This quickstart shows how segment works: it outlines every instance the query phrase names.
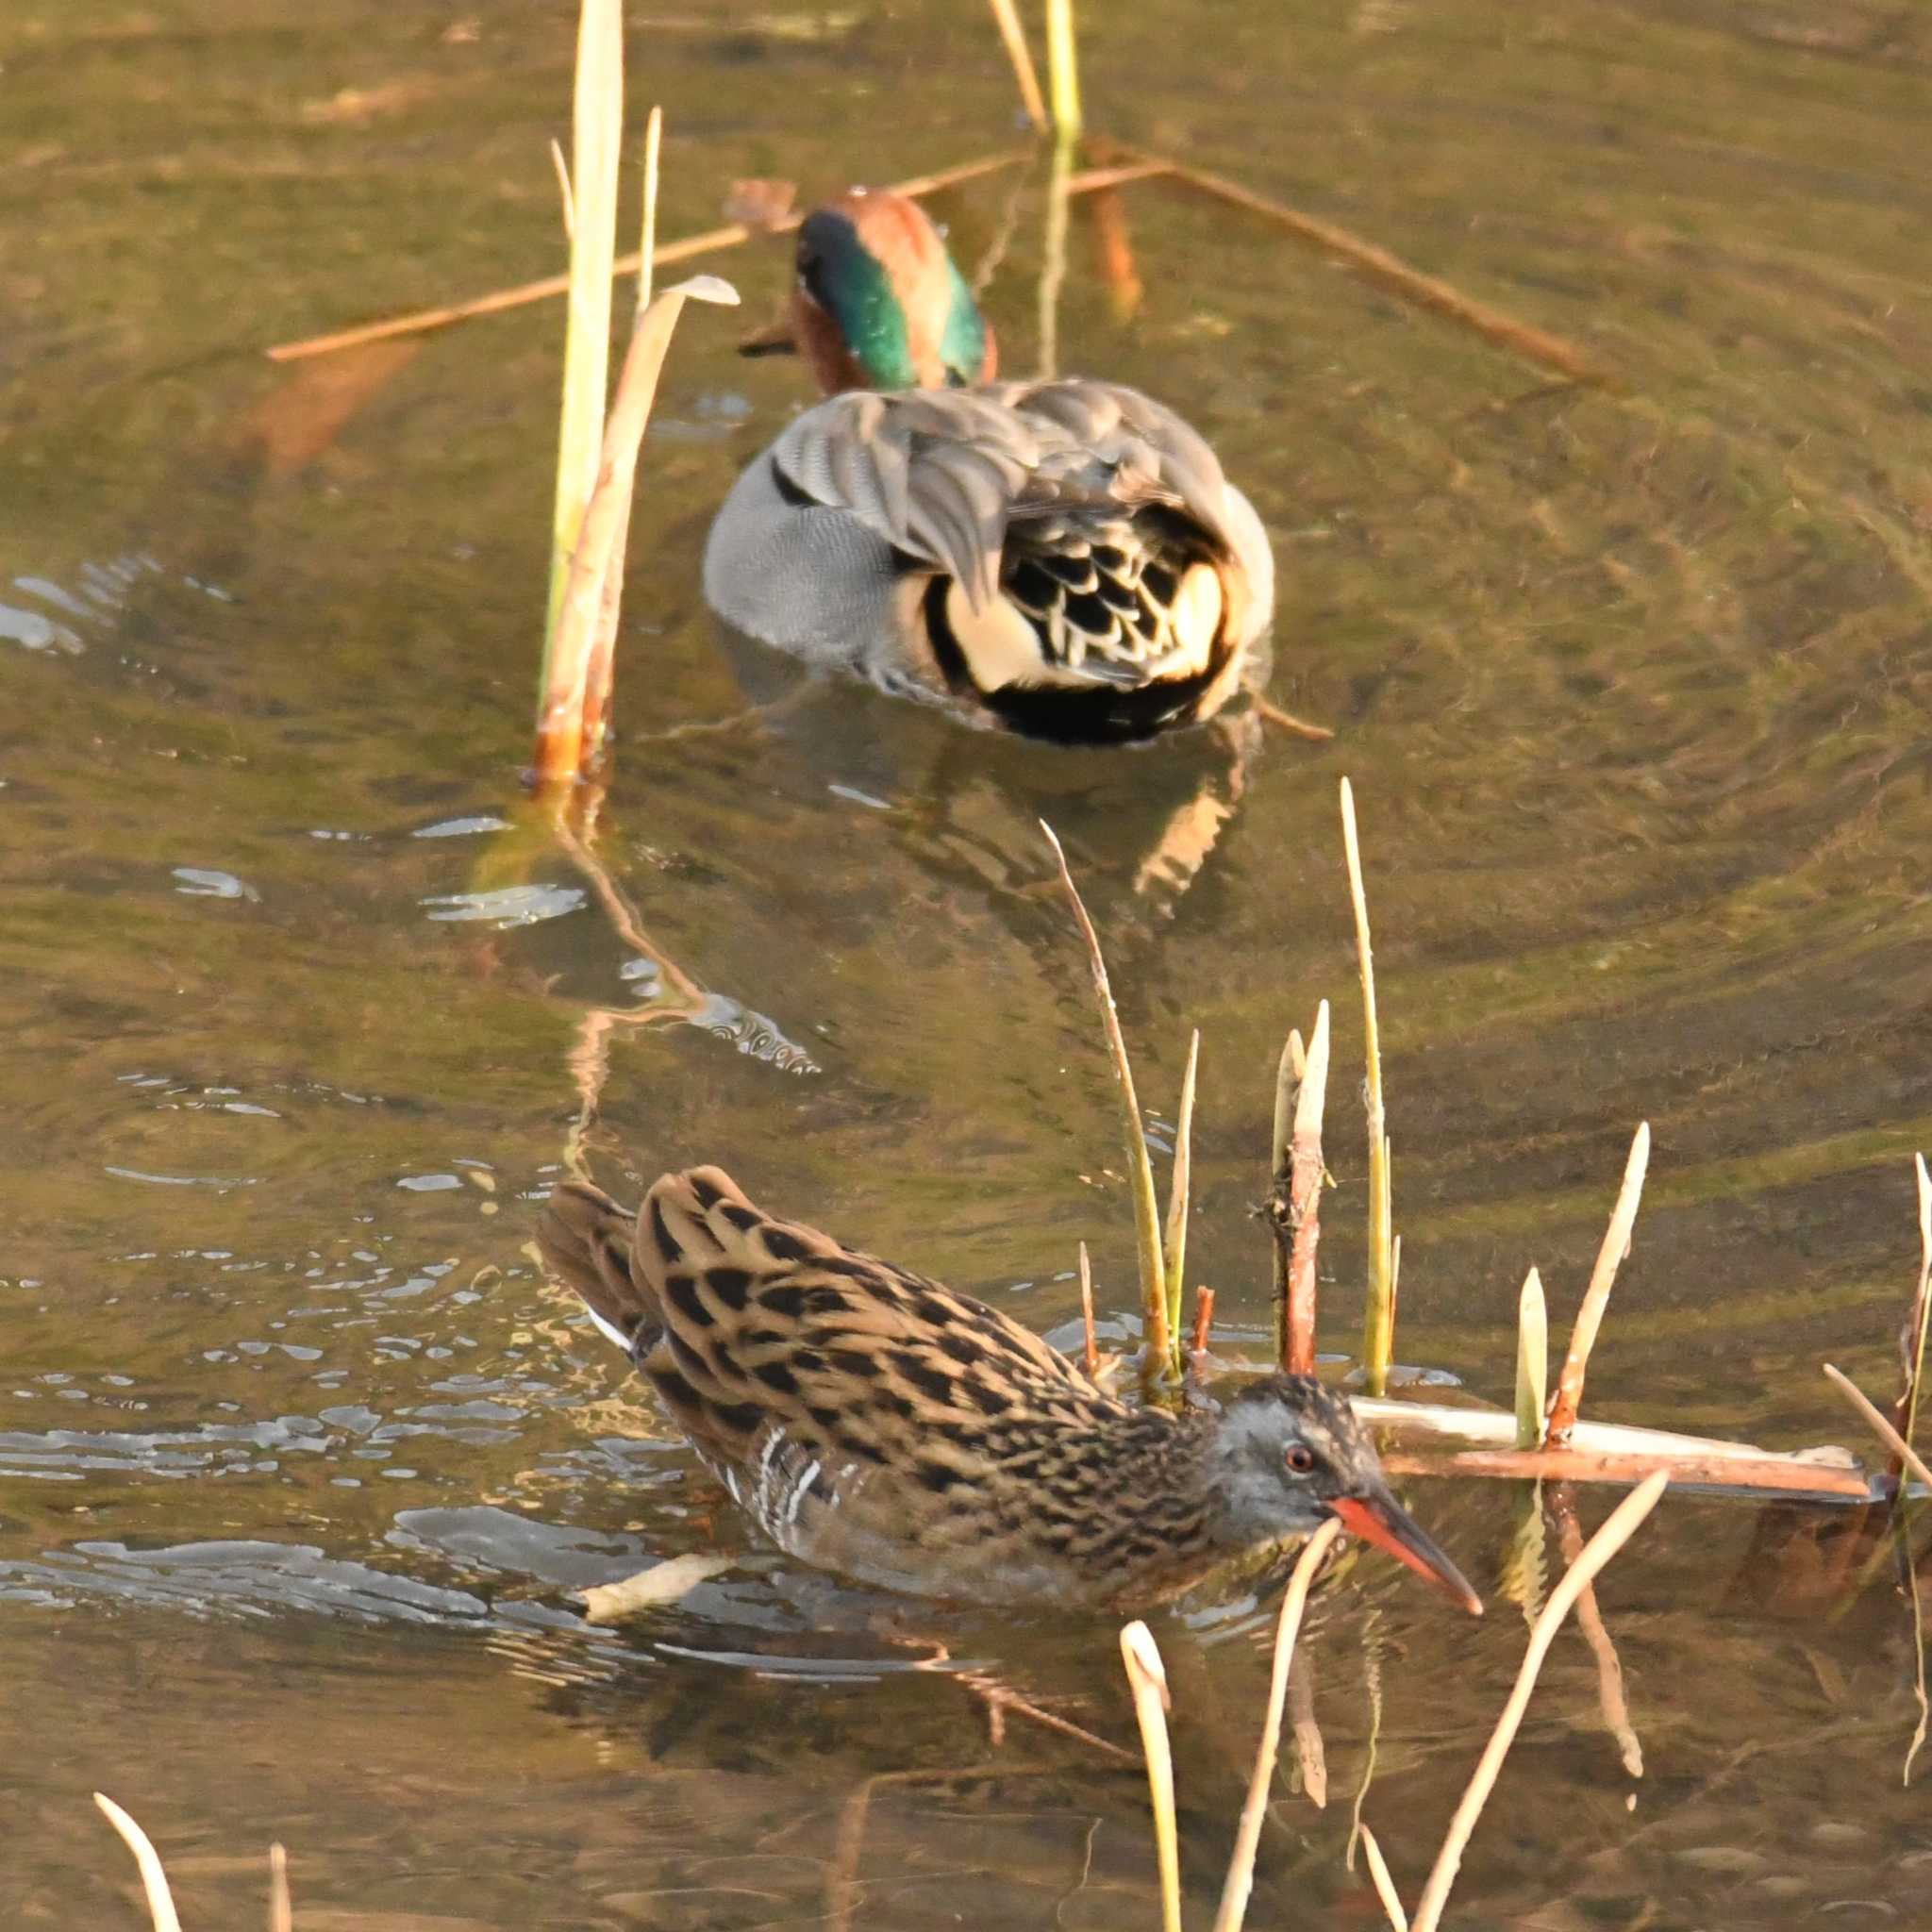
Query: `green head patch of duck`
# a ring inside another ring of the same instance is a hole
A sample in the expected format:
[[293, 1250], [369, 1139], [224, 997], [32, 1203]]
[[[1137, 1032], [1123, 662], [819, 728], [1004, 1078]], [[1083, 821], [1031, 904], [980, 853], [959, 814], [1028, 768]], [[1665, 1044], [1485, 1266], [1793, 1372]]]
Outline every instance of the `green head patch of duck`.
[[860, 388], [883, 391], [960, 387], [991, 379], [995, 367], [995, 341], [937, 228], [919, 205], [895, 192], [859, 189], [812, 212], [799, 228], [796, 258], [797, 278], [791, 304], [792, 340], [827, 394]]

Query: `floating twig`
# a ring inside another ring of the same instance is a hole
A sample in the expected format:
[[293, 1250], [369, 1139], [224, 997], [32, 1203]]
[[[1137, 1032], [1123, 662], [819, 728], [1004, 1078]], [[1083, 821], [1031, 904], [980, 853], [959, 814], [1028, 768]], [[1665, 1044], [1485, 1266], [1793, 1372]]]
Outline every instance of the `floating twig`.
[[1264, 698], [1257, 698], [1256, 709], [1264, 721], [1303, 739], [1317, 742], [1330, 742], [1337, 735], [1332, 728], [1306, 721]]
[[180, 1923], [158, 1854], [139, 1824], [115, 1802], [98, 1791], [93, 1793], [93, 1801], [134, 1855], [154, 1932], [180, 1932]]
[[1315, 1574], [1340, 1532], [1341, 1524], [1332, 1518], [1323, 1523], [1303, 1549], [1287, 1588], [1277, 1622], [1269, 1692], [1260, 1739], [1214, 1926], [1214, 1932], [1239, 1932], [1252, 1891], [1256, 1854], [1274, 1774], [1288, 1680], [1307, 1594]]
[[1191, 1171], [1191, 1129], [1195, 1100], [1200, 1037], [1198, 1027], [1191, 1032], [1177, 1116], [1165, 1236], [1165, 1264], [1170, 1328], [1177, 1333], [1182, 1322], [1185, 1265]]
[[1412, 1932], [1435, 1932], [1460, 1865], [1461, 1858], [1520, 1724], [1543, 1658], [1565, 1616], [1582, 1592], [1651, 1512], [1669, 1483], [1669, 1476], [1660, 1471], [1649, 1477], [1611, 1513], [1556, 1586], [1532, 1633], [1511, 1693], [1456, 1811], [1412, 1921]]
[[[1579, 383], [1608, 387], [1612, 379], [1576, 345], [1465, 295], [1445, 280], [1415, 270], [1391, 252], [1336, 225], [1303, 213], [1226, 178], [1179, 162], [1166, 161], [1167, 172], [1189, 186], [1265, 219], [1297, 238], [1344, 261], [1370, 282], [1412, 304], [1469, 328], [1500, 347]], [[1098, 158], [1150, 161], [1166, 159], [1124, 142], [1096, 135], [1088, 142]]]
[[1768, 1493], [1863, 1503], [1873, 1500], [1872, 1483], [1867, 1474], [1769, 1456], [1748, 1457], [1726, 1454], [1609, 1454], [1572, 1448], [1467, 1450], [1436, 1457], [1390, 1450], [1381, 1459], [1388, 1474], [1416, 1476], [1473, 1476], [1517, 1480], [1564, 1480], [1588, 1483], [1636, 1484], [1659, 1472], [1677, 1484], [1740, 1492]]
[[1172, 1391], [1179, 1376], [1173, 1328], [1169, 1321], [1161, 1232], [1152, 1168], [1130, 1064], [1098, 937], [1074, 883], [1058, 836], [1042, 819], [1040, 825], [1051, 848], [1088, 955], [1109, 1052], [1120, 1085], [1136, 1225], [1142, 1304], [1147, 1338], [1142, 1365], [1143, 1387]]
[[1270, 1224], [1274, 1236], [1277, 1289], [1282, 1309], [1279, 1324], [1282, 1335], [1281, 1365], [1291, 1373], [1308, 1374], [1314, 1372], [1318, 1292], [1317, 1257], [1320, 1236], [1320, 1197], [1324, 1173], [1322, 1141], [1330, 1046], [1329, 1007], [1325, 1000], [1320, 1003], [1296, 1095], [1285, 1163], [1277, 1165], [1270, 1205]]
[[1368, 1275], [1362, 1345], [1364, 1386], [1373, 1396], [1384, 1393], [1392, 1355], [1394, 1328], [1391, 1191], [1389, 1140], [1386, 1133], [1372, 945], [1352, 790], [1345, 775], [1340, 781], [1341, 812], [1364, 1003], [1368, 1157]]
[[1589, 1360], [1620, 1265], [1629, 1250], [1649, 1158], [1650, 1131], [1647, 1123], [1640, 1123], [1633, 1140], [1620, 1191], [1581, 1305], [1549, 1413], [1543, 1441], [1551, 1446], [1560, 1446], [1569, 1440], [1576, 1422]]
[[[330, 353], [376, 341], [430, 331], [486, 315], [499, 313], [569, 292], [569, 275], [550, 275], [451, 305], [442, 306], [271, 347], [265, 352], [270, 360], [284, 361]], [[661, 268], [747, 243], [760, 234], [791, 232], [806, 219], [803, 210], [763, 228], [736, 222], [669, 242], [654, 250], [653, 266]], [[915, 199], [1027, 160], [1035, 150], [1020, 147], [891, 184], [891, 191]], [[639, 274], [641, 258], [627, 254], [612, 263], [614, 275]]]
[[1170, 1701], [1163, 1662], [1146, 1624], [1136, 1620], [1121, 1629], [1120, 1642], [1145, 1754], [1161, 1890], [1164, 1932], [1181, 1932], [1177, 1840], [1173, 1767], [1165, 1719]]
[[1539, 1271], [1532, 1265], [1520, 1291], [1515, 1396], [1516, 1446], [1526, 1449], [1538, 1447], [1543, 1440], [1548, 1364], [1547, 1310]]
[[1013, 70], [1024, 110], [1036, 132], [1043, 134], [1050, 129], [1046, 107], [1041, 94], [1035, 67], [1013, 0], [990, 0], [993, 18]]

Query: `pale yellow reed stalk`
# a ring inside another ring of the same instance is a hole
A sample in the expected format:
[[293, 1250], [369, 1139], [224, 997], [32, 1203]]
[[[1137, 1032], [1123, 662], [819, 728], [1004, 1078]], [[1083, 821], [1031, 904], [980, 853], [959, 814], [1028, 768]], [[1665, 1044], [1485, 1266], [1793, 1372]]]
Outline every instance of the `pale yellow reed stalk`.
[[1558, 1448], [1567, 1441], [1576, 1423], [1588, 1364], [1619, 1267], [1628, 1253], [1647, 1167], [1651, 1139], [1648, 1124], [1641, 1122], [1633, 1140], [1619, 1194], [1578, 1313], [1544, 1432], [1545, 1444]]
[[1411, 1932], [1436, 1932], [1469, 1841], [1518, 1730], [1545, 1655], [1577, 1597], [1624, 1545], [1655, 1507], [1669, 1483], [1668, 1473], [1660, 1471], [1650, 1475], [1612, 1511], [1562, 1578], [1557, 1581], [1533, 1630], [1512, 1690], [1452, 1820], [1411, 1924]]
[[1141, 1732], [1146, 1762], [1162, 1898], [1163, 1932], [1181, 1932], [1178, 1854], [1173, 1766], [1166, 1724], [1170, 1700], [1162, 1658], [1146, 1624], [1136, 1621], [1121, 1629], [1120, 1643]]
[[1195, 1102], [1200, 1037], [1199, 1029], [1192, 1030], [1177, 1116], [1164, 1248], [1170, 1332], [1178, 1335], [1182, 1326], [1185, 1266], [1191, 1174], [1191, 1129]]
[[96, 1805], [135, 1857], [154, 1932], [181, 1932], [180, 1924], [159, 1857], [140, 1824], [115, 1802], [98, 1791], [92, 1794]]
[[1331, 1518], [1319, 1527], [1303, 1549], [1286, 1591], [1277, 1622], [1269, 1692], [1262, 1730], [1213, 1932], [1240, 1932], [1252, 1891], [1256, 1855], [1275, 1770], [1289, 1675], [1308, 1591], [1315, 1574], [1340, 1533], [1341, 1525]]

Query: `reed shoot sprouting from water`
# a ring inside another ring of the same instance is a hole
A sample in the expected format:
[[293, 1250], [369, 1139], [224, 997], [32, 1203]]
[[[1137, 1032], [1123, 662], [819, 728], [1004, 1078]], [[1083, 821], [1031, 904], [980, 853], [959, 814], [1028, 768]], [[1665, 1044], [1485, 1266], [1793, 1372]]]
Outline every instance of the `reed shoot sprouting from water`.
[[1395, 1289], [1390, 1143], [1386, 1131], [1373, 955], [1352, 790], [1345, 775], [1341, 781], [1340, 793], [1345, 853], [1355, 922], [1364, 1008], [1368, 1151], [1368, 1232], [1366, 1296], [1361, 1354], [1364, 1385], [1371, 1395], [1384, 1394], [1392, 1357], [1395, 1313]]

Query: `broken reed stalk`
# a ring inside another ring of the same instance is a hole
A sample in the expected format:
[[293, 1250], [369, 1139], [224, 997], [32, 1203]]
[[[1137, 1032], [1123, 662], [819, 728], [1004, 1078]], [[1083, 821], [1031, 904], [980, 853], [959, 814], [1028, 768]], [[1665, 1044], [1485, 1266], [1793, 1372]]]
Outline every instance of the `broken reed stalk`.
[[570, 237], [569, 298], [550, 579], [546, 610], [543, 686], [551, 684], [551, 654], [573, 556], [597, 478], [603, 443], [610, 333], [611, 282], [623, 119], [623, 36], [620, 0], [581, 0], [573, 98], [573, 158], [570, 175]]
[[1530, 1267], [1520, 1292], [1515, 1394], [1516, 1445], [1524, 1450], [1537, 1448], [1543, 1439], [1548, 1363], [1548, 1334], [1546, 1303], [1538, 1269]]
[[1893, 1413], [1894, 1427], [1907, 1443], [1913, 1440], [1924, 1362], [1928, 1317], [1932, 1317], [1932, 1182], [1923, 1152], [1914, 1156], [1921, 1252], [1921, 1264], [1915, 1295], [1901, 1343], [1904, 1359], [1902, 1391]]
[[1051, 117], [1055, 137], [1064, 146], [1078, 139], [1082, 129], [1076, 47], [1072, 0], [1045, 0], [1045, 31]]
[[1090, 1381], [1097, 1377], [1099, 1366], [1091, 1271], [1087, 1245], [1083, 1240], [1078, 1245], [1078, 1271], [1083, 1325], [1083, 1368]]
[[1543, 1659], [1560, 1625], [1578, 1597], [1656, 1507], [1670, 1479], [1661, 1470], [1649, 1477], [1610, 1514], [1555, 1588], [1535, 1626], [1510, 1695], [1457, 1807], [1411, 1922], [1411, 1932], [1435, 1932], [1458, 1871], [1464, 1852], [1522, 1721]]
[[1216, 1294], [1213, 1289], [1199, 1285], [1196, 1291], [1195, 1314], [1190, 1342], [1191, 1366], [1198, 1368], [1208, 1348]]
[[1307, 1652], [1298, 1650], [1293, 1659], [1289, 1681], [1290, 1721], [1304, 1793], [1317, 1809], [1325, 1808], [1327, 1798], [1327, 1774], [1324, 1740], [1315, 1713], [1313, 1678]]
[[1061, 844], [1050, 825], [1042, 819], [1040, 825], [1050, 846], [1086, 949], [1090, 969], [1099, 1001], [1108, 1045], [1120, 1089], [1124, 1121], [1128, 1169], [1133, 1199], [1146, 1341], [1141, 1364], [1142, 1387], [1149, 1396], [1170, 1396], [1178, 1382], [1180, 1370], [1175, 1331], [1169, 1322], [1162, 1239], [1152, 1168], [1131, 1069], [1098, 937], [1073, 878]]
[[1045, 103], [1041, 95], [1035, 67], [1013, 0], [990, 0], [994, 21], [1013, 70], [1023, 108], [1035, 131], [1042, 135], [1048, 131], [1049, 124]]
[[1278, 1617], [1264, 1724], [1214, 1926], [1214, 1932], [1239, 1932], [1252, 1893], [1256, 1856], [1274, 1780], [1288, 1682], [1306, 1602], [1313, 1577], [1340, 1532], [1341, 1524], [1332, 1518], [1323, 1523], [1304, 1547], [1291, 1577]]
[[292, 1932], [292, 1911], [288, 1874], [287, 1850], [278, 1842], [273, 1842], [269, 1849], [270, 1883], [270, 1905], [269, 1919], [270, 1932]]
[[[1255, 214], [1344, 262], [1373, 285], [1469, 329], [1500, 347], [1578, 383], [1611, 387], [1612, 379], [1575, 344], [1467, 296], [1443, 279], [1419, 272], [1389, 251], [1332, 223], [1307, 215], [1228, 179], [1182, 163], [1169, 161], [1166, 172], [1188, 186]], [[1095, 136], [1088, 142], [1099, 160], [1156, 162], [1166, 158], [1113, 138]]]
[[92, 1794], [95, 1803], [134, 1856], [153, 1926], [153, 1932], [181, 1932], [180, 1924], [158, 1854], [142, 1827], [125, 1809], [98, 1790]]
[[1364, 1386], [1373, 1396], [1384, 1394], [1392, 1356], [1394, 1329], [1391, 1189], [1390, 1172], [1390, 1146], [1385, 1124], [1372, 946], [1352, 789], [1346, 776], [1340, 781], [1341, 811], [1364, 1002], [1367, 1119], [1369, 1153], [1367, 1286], [1362, 1345]]
[[1371, 1828], [1364, 1823], [1360, 1827], [1360, 1835], [1373, 1884], [1394, 1932], [1410, 1932], [1408, 1918], [1403, 1907], [1378, 1843]]
[[1292, 1129], [1301, 1083], [1306, 1074], [1306, 1050], [1298, 1029], [1291, 1028], [1278, 1061], [1271, 1138], [1270, 1190], [1262, 1210], [1267, 1216], [1273, 1240], [1274, 1274], [1273, 1298], [1274, 1352], [1277, 1362], [1285, 1364], [1290, 1357], [1289, 1282], [1291, 1238], [1284, 1220], [1291, 1171]]
[[1269, 1216], [1276, 1245], [1276, 1277], [1282, 1285], [1281, 1366], [1291, 1374], [1314, 1374], [1318, 1291], [1317, 1257], [1320, 1235], [1320, 1199], [1324, 1172], [1322, 1141], [1330, 1050], [1329, 1003], [1320, 1002], [1296, 1097], [1284, 1165], [1277, 1165]]
[[1555, 1395], [1550, 1406], [1543, 1441], [1557, 1448], [1568, 1441], [1577, 1418], [1588, 1363], [1621, 1262], [1629, 1251], [1649, 1157], [1650, 1132], [1647, 1123], [1640, 1123], [1632, 1142], [1618, 1197], [1578, 1313]]
[[[633, 334], [605, 437], [596, 487], [584, 516], [549, 651], [539, 716], [535, 774], [540, 788], [570, 783], [584, 764], [587, 680], [601, 616], [605, 578], [610, 568], [615, 537], [628, 514], [637, 463], [662, 365], [678, 318], [688, 298], [736, 306], [738, 297], [730, 285], [713, 276], [697, 276], [656, 295]], [[601, 708], [608, 711], [608, 688]]]
[[1171, 1702], [1162, 1659], [1147, 1624], [1137, 1620], [1121, 1629], [1120, 1643], [1141, 1732], [1146, 1762], [1162, 1897], [1163, 1932], [1181, 1932], [1177, 1840], [1173, 1767], [1165, 1719]]
[[[289, 361], [327, 354], [401, 336], [425, 333], [475, 318], [506, 311], [569, 292], [569, 275], [548, 276], [463, 301], [273, 346], [264, 352], [270, 360]], [[713, 252], [742, 245], [762, 235], [789, 233], [800, 225], [809, 210], [801, 210], [763, 227], [733, 223], [669, 242], [654, 251], [653, 266], [663, 268]], [[916, 198], [1030, 159], [1034, 150], [1020, 147], [890, 185], [891, 192]], [[639, 274], [641, 258], [628, 254], [613, 262], [613, 275]], [[1069, 185], [1069, 192], [1092, 192], [1077, 178]]]
[[1852, 1380], [1830, 1363], [1824, 1363], [1823, 1370], [1852, 1408], [1865, 1420], [1902, 1468], [1932, 1489], [1932, 1471], [1907, 1440]]
[[1191, 1129], [1195, 1100], [1200, 1038], [1199, 1029], [1192, 1029], [1178, 1110], [1165, 1232], [1165, 1262], [1169, 1326], [1172, 1332], [1179, 1333], [1183, 1317], [1184, 1278], [1191, 1171]]
[[[602, 759], [608, 738], [616, 637], [620, 619], [635, 468], [617, 472], [620, 497], [608, 556], [603, 567], [595, 631], [584, 675], [580, 761], [593, 767]], [[643, 156], [643, 201], [641, 271], [632, 325], [634, 338], [652, 298], [651, 257], [653, 250], [662, 129], [662, 108], [654, 104], [647, 121]]]

